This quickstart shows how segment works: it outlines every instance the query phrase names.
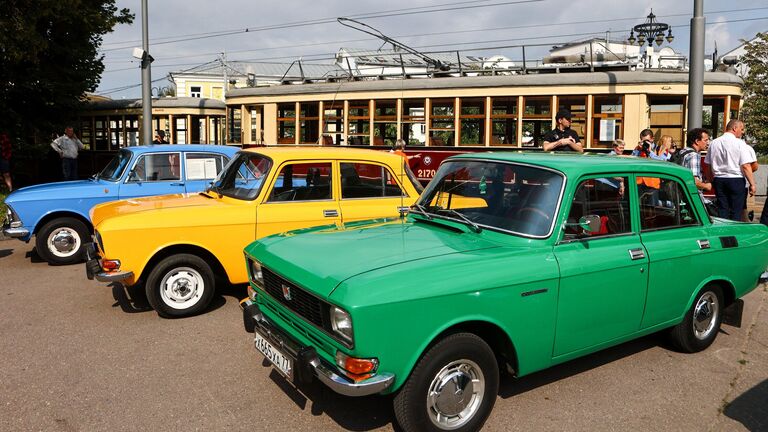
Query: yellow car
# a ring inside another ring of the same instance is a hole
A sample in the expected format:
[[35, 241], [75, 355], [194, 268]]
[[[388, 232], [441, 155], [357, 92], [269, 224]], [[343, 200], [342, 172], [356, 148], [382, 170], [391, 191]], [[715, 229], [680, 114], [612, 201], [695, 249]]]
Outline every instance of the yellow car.
[[217, 278], [228, 280], [231, 284], [247, 283], [248, 277], [243, 258], [243, 248], [257, 238], [305, 227], [398, 216], [414, 203], [421, 190], [420, 184], [401, 156], [381, 151], [340, 148], [265, 147], [240, 151], [205, 192], [116, 201], [95, 206], [90, 215], [95, 228], [94, 243], [87, 247], [87, 276], [105, 282], [117, 281], [128, 287], [143, 281], [149, 303], [163, 317], [187, 316], [203, 311], [213, 298]]

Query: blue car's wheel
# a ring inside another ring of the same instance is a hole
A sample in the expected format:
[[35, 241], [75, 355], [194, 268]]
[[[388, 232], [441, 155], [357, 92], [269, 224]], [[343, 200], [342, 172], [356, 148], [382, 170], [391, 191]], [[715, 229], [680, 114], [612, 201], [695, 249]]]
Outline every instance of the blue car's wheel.
[[48, 222], [37, 232], [35, 242], [38, 255], [46, 261], [52, 264], [59, 265], [70, 264], [81, 262], [83, 258], [83, 245], [89, 241], [89, 231], [86, 225], [80, 220], [70, 217], [62, 217]]

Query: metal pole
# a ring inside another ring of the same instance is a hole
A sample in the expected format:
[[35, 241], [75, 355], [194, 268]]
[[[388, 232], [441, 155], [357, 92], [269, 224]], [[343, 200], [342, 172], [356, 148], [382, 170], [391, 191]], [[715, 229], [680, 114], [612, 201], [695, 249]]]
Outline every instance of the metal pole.
[[152, 143], [152, 114], [151, 91], [151, 71], [150, 66], [152, 59], [149, 53], [148, 22], [148, 11], [147, 0], [142, 0], [142, 47], [144, 52], [141, 65], [142, 73], [142, 144], [147, 145]]
[[703, 15], [703, 0], [694, 0], [694, 15], [691, 20], [690, 43], [689, 88], [688, 99], [688, 109], [687, 124], [688, 130], [702, 126], [703, 99], [704, 71], [704, 52], [705, 30], [705, 18]]

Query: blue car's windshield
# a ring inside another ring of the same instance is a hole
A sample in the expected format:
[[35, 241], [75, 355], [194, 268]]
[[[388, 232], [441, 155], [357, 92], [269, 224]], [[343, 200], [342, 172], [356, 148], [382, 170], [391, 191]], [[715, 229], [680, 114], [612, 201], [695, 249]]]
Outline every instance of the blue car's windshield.
[[218, 176], [211, 189], [219, 194], [233, 198], [249, 200], [255, 199], [258, 195], [263, 184], [268, 175], [272, 165], [272, 161], [265, 156], [257, 153], [245, 152], [241, 152], [236, 155]]
[[122, 148], [110, 161], [105, 167], [97, 176], [97, 178], [109, 181], [118, 181], [121, 177], [123, 172], [127, 166], [131, 159], [131, 152]]

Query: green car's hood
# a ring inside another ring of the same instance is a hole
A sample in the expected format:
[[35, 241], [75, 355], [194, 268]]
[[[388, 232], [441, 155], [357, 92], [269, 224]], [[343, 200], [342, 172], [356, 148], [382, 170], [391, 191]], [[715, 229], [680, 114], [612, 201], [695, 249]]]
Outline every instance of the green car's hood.
[[382, 219], [360, 223], [353, 223], [340, 227], [330, 226], [294, 231], [263, 238], [247, 246], [246, 252], [257, 259], [265, 266], [273, 271], [322, 297], [327, 298], [338, 284], [347, 279], [363, 273], [435, 257], [501, 247], [500, 243], [473, 232], [449, 225], [441, 226], [436, 224], [395, 219]]

